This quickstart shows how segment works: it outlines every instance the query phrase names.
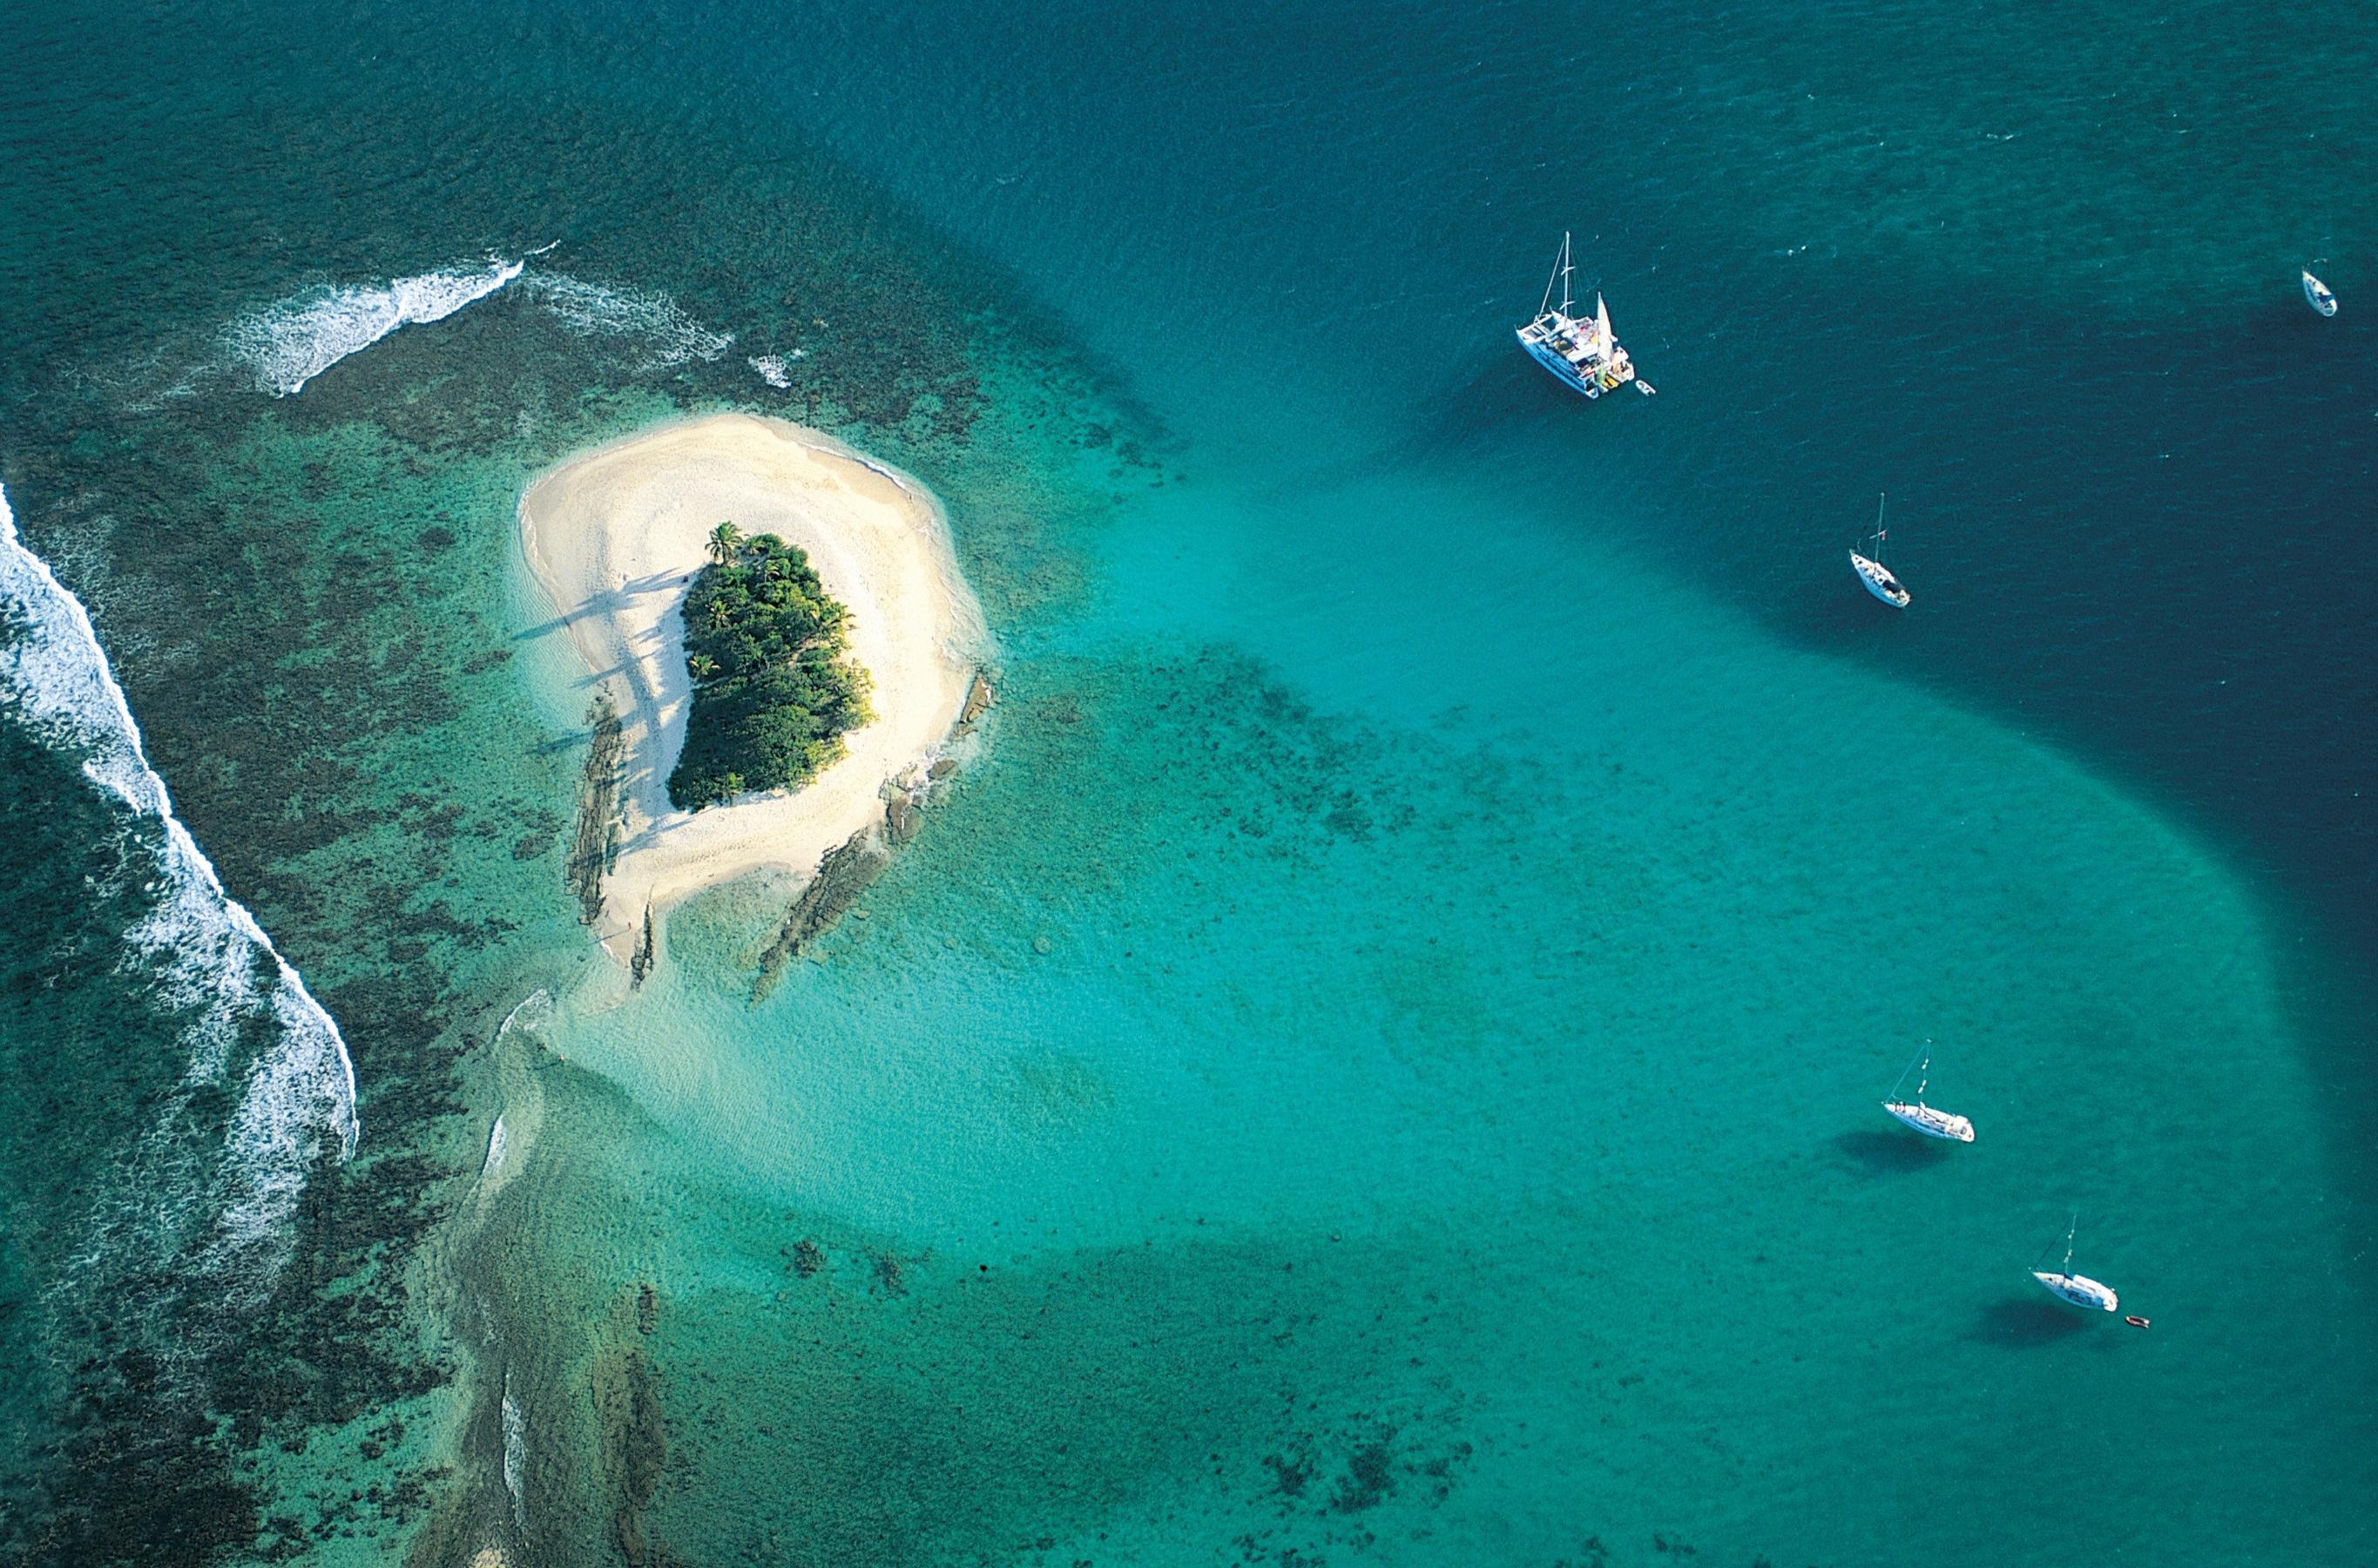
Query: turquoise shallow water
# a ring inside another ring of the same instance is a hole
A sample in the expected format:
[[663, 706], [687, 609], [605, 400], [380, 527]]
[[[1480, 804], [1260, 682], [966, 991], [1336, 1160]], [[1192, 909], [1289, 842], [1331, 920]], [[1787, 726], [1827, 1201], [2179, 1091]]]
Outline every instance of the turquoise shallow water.
[[[1546, 7], [994, 12], [823, 9], [763, 22], [703, 6], [308, 17], [163, 11], [131, 34], [71, 9], [12, 20], [31, 84], [6, 111], [13, 142], [0, 475], [27, 538], [84, 598], [196, 838], [337, 1018], [354, 1054], [364, 1140], [348, 1164], [318, 1141], [303, 1198], [240, 1277], [264, 1306], [229, 1325], [189, 1241], [99, 1258], [112, 1289], [66, 1288], [100, 1215], [167, 1168], [193, 1237], [240, 1145], [230, 1096], [186, 1091], [180, 1013], [114, 954], [143, 911], [138, 838], [73, 775], [74, 748], [5, 716], [9, 864], [30, 891], [6, 993], [6, 1246], [9, 1550], [40, 1561], [237, 1560], [1312, 1564], [2357, 1560], [2373, 1473], [2367, 1078], [2372, 339], [2355, 306], [2369, 229], [2369, 31], [2198, 9], [1989, 17], [1897, 6], [1589, 18]], [[736, 404], [823, 423], [936, 487], [1000, 640], [1002, 701], [960, 778], [859, 909], [756, 1004], [752, 973], [787, 889], [739, 884], [673, 913], [657, 978], [631, 997], [576, 929], [558, 874], [584, 742], [584, 688], [519, 571], [510, 507], [523, 477], [571, 448], [684, 408]], [[1529, 368], [1507, 338], [1567, 225], [1660, 398], [1583, 406]], [[2077, 1209], [2081, 1266], [2156, 1321], [2144, 1335], [2054, 1307], [2024, 1271]], [[1912, 1143], [1874, 1105], [1928, 1037], [1937, 1097], [1979, 1125], [1971, 1149]], [[1885, 488], [1915, 609], [1890, 618], [1840, 560]], [[2323, 323], [2292, 293], [2315, 257], [2347, 309]]]

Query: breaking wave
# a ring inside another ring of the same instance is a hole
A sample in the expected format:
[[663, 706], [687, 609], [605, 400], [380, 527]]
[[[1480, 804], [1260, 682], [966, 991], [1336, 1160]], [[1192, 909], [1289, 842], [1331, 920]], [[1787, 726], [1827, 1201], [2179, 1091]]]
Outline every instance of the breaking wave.
[[540, 272], [526, 285], [535, 299], [552, 313], [566, 329], [582, 336], [631, 338], [646, 349], [645, 369], [670, 368], [695, 359], [715, 361], [735, 341], [734, 333], [712, 328], [686, 312], [667, 293], [610, 287], [556, 273]]
[[790, 365], [793, 361], [806, 356], [806, 350], [795, 348], [787, 355], [765, 355], [747, 357], [747, 365], [771, 387], [787, 391], [791, 385]]
[[511, 1372], [507, 1369], [500, 1404], [500, 1424], [503, 1448], [502, 1475], [517, 1528], [524, 1535], [528, 1527], [524, 1490], [526, 1447], [525, 1425], [522, 1409], [515, 1395]]
[[483, 1183], [500, 1168], [507, 1150], [507, 1129], [504, 1117], [498, 1114], [492, 1125], [479, 1178]]
[[[216, 1219], [206, 1261], [229, 1265], [275, 1236], [294, 1207], [327, 1130], [336, 1137], [341, 1160], [354, 1154], [359, 1134], [352, 1062], [338, 1027], [245, 907], [228, 896], [214, 868], [174, 813], [165, 783], [147, 762], [142, 738], [84, 607], [21, 542], [4, 491], [0, 491], [0, 611], [17, 633], [0, 652], [0, 701], [47, 743], [81, 757], [82, 774], [124, 808], [156, 873], [144, 887], [155, 902], [124, 935], [127, 965], [151, 976], [163, 1007], [186, 1019], [182, 1036], [190, 1053], [178, 1100], [158, 1121], [171, 1127], [196, 1090], [225, 1080], [246, 1026], [270, 1019], [269, 1043], [247, 1062], [215, 1174]], [[153, 1210], [158, 1193], [139, 1200]]]
[[258, 388], [275, 396], [294, 395], [309, 380], [340, 361], [368, 347], [404, 326], [438, 321], [492, 294], [522, 275], [525, 259], [457, 265], [386, 283], [348, 285], [323, 285], [241, 318], [228, 331], [225, 340], [234, 358], [252, 371]]
[[[528, 266], [555, 247], [549, 244], [511, 261], [496, 257], [384, 282], [318, 285], [241, 316], [222, 332], [220, 356], [167, 391], [166, 396], [188, 393], [207, 373], [227, 368], [246, 373], [258, 389], [278, 398], [295, 395], [315, 377], [406, 326], [438, 321], [519, 281], [521, 290], [567, 331], [582, 337], [627, 340], [643, 349], [639, 370], [656, 370], [718, 358], [737, 341], [733, 332], [711, 327], [683, 309], [667, 292], [612, 286]], [[753, 368], [777, 386], [788, 360], [769, 356]]]

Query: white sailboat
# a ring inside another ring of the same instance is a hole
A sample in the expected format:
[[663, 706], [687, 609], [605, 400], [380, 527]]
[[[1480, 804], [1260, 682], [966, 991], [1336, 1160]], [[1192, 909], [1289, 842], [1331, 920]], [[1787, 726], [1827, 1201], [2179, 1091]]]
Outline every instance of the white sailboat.
[[1870, 558], [1854, 549], [1849, 552], [1849, 559], [1861, 582], [1874, 597], [1893, 608], [1904, 609], [1911, 602], [1912, 596], [1880, 561], [1880, 547], [1887, 536], [1883, 524], [1883, 502], [1886, 498], [1879, 498], [1877, 527], [1871, 540], [1876, 558]]
[[[1566, 233], [1536, 318], [1515, 331], [1523, 349], [1558, 380], [1591, 400], [1631, 381], [1647, 396], [1655, 390], [1639, 380], [1627, 351], [1615, 343], [1606, 303], [1598, 292], [1594, 317], [1583, 320], [1574, 315], [1570, 283], [1573, 271], [1570, 234]], [[1553, 308], [1551, 296], [1555, 284], [1562, 294], [1558, 308]]]
[[[2054, 1271], [2032, 1270], [2033, 1277], [2052, 1294], [2070, 1304], [2088, 1309], [2113, 1312], [2119, 1309], [2118, 1294], [2110, 1287], [2096, 1280], [2071, 1272], [2074, 1234], [2077, 1230], [2077, 1212], [2068, 1229], [2064, 1259], [2059, 1269]], [[2053, 1242], [2043, 1253], [2042, 1260], [2053, 1248]]]
[[2305, 269], [2301, 275], [2303, 292], [2311, 307], [2323, 317], [2335, 317], [2338, 308], [2336, 297], [2324, 283]]
[[[1928, 1136], [1968, 1143], [1975, 1141], [1975, 1130], [1969, 1118], [1928, 1106], [1924, 1102], [1924, 1093], [1928, 1081], [1928, 1051], [1904, 1071], [1892, 1092], [1894, 1097], [1882, 1103], [1882, 1108], [1898, 1121]], [[1919, 1084], [1912, 1101], [1899, 1101], [1896, 1095], [1909, 1071], [1920, 1072]]]

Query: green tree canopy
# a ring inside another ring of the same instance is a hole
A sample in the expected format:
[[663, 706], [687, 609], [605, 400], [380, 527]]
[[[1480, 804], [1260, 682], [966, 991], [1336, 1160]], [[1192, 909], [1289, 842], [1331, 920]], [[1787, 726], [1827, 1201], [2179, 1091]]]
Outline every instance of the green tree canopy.
[[694, 685], [683, 751], [668, 782], [671, 801], [681, 808], [697, 810], [745, 790], [799, 787], [845, 753], [843, 735], [871, 719], [867, 673], [847, 657], [848, 609], [828, 596], [804, 553], [772, 534], [746, 539], [727, 522], [709, 537], [713, 563], [699, 573], [683, 607], [688, 672]]
[[706, 549], [714, 565], [726, 566], [733, 562], [745, 541], [741, 530], [731, 521], [722, 521], [709, 535]]

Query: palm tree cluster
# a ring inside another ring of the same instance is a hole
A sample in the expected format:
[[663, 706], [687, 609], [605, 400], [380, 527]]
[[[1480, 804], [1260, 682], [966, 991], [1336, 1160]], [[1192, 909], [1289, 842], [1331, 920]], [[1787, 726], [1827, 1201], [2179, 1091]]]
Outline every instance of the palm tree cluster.
[[748, 538], [729, 521], [711, 531], [706, 547], [712, 561], [697, 576], [684, 607], [688, 672], [694, 685], [683, 752], [668, 781], [671, 800], [681, 808], [697, 809], [749, 790], [797, 787], [844, 754], [843, 735], [870, 719], [867, 672], [847, 657], [848, 609], [828, 596], [805, 554], [772, 534]]

